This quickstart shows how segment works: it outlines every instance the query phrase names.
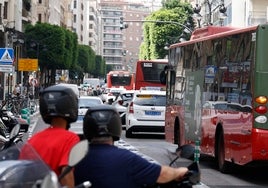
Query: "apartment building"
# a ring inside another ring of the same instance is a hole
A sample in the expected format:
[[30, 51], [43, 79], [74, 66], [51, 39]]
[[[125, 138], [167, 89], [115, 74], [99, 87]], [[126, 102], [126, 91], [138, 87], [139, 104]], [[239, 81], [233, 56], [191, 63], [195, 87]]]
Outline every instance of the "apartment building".
[[[98, 9], [100, 13], [101, 23], [100, 34], [99, 38], [102, 42], [100, 46], [101, 50], [100, 53], [105, 59], [107, 65], [112, 65], [114, 70], [129, 70], [133, 71], [134, 64], [138, 59], [139, 47], [143, 39], [143, 25], [142, 20], [151, 13], [148, 8], [144, 4], [135, 2], [130, 2], [123, 0], [100, 0], [98, 4]], [[120, 20], [121, 16], [128, 25], [128, 28], [120, 30]]]

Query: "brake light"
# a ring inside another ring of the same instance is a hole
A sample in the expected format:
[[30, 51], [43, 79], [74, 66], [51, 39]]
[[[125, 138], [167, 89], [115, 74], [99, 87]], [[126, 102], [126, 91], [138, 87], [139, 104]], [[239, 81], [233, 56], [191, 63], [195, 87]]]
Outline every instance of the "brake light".
[[129, 113], [134, 113], [133, 104], [133, 102], [131, 102], [129, 106]]
[[113, 94], [112, 93], [108, 93], [108, 96], [113, 96]]
[[256, 112], [260, 114], [265, 114], [267, 111], [267, 107], [263, 105], [259, 105], [261, 106], [257, 106], [255, 109]]

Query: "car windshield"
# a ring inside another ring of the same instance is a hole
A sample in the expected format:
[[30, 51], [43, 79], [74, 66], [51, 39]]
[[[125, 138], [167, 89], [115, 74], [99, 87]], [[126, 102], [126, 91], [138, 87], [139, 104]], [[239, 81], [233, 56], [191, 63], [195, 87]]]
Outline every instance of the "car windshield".
[[144, 106], [165, 106], [166, 104], [166, 96], [162, 95], [147, 95], [139, 94], [138, 96], [137, 94], [135, 101], [134, 99], [134, 104]]
[[79, 101], [79, 108], [86, 108], [97, 105], [101, 104], [101, 101], [97, 99], [85, 99], [87, 98], [83, 99], [85, 98], [80, 98]]

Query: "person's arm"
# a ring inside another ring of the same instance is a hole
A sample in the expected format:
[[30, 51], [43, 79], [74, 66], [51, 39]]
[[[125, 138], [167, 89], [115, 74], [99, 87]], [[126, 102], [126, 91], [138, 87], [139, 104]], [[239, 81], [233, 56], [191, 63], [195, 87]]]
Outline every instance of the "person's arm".
[[179, 180], [183, 179], [184, 175], [188, 172], [188, 168], [185, 167], [175, 168], [167, 166], [161, 166], [161, 169], [160, 174], [157, 180], [157, 183], [165, 183], [169, 182], [173, 180], [179, 181]]
[[[69, 188], [73, 188], [75, 185], [74, 181], [74, 177], [73, 170], [72, 170], [68, 173], [61, 179], [60, 184], [63, 186], [67, 186]], [[62, 169], [62, 173], [63, 172], [66, 167], [63, 167]]]

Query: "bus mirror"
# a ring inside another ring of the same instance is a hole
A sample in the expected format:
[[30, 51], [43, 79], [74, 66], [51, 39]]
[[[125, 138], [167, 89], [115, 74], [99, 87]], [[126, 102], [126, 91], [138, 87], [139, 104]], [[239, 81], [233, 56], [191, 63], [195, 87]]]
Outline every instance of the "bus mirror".
[[164, 70], [162, 70], [160, 74], [160, 83], [164, 85], [166, 85], [166, 71]]
[[170, 74], [171, 72], [171, 85], [174, 85], [175, 83], [176, 78], [176, 74], [175, 71], [171, 71]]
[[164, 85], [166, 85], [166, 80], [168, 68], [168, 66], [167, 64], [161, 72], [160, 75], [160, 83]]

